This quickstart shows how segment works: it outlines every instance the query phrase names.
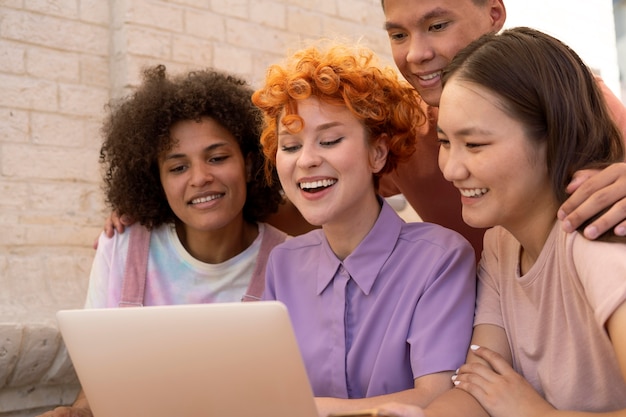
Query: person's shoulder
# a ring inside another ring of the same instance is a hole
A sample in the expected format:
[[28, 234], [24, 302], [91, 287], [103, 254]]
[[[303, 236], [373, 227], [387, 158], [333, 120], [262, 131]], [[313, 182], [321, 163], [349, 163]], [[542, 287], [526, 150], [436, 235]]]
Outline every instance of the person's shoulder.
[[412, 241], [427, 241], [437, 245], [448, 246], [471, 246], [467, 239], [457, 232], [453, 230], [437, 224], [428, 222], [411, 222], [403, 225], [400, 238]]
[[324, 238], [323, 231], [320, 229], [316, 229], [301, 235], [296, 236], [292, 237], [285, 234], [285, 240], [281, 243], [275, 247], [275, 250], [296, 250], [305, 249], [314, 246], [319, 246], [323, 242]]
[[269, 239], [276, 242], [281, 243], [291, 237], [288, 234], [277, 228], [268, 223], [262, 222], [264, 223], [258, 223], [260, 227], [264, 227], [264, 239]]
[[560, 223], [558, 226], [558, 232], [561, 237], [560, 241], [564, 241], [566, 246], [571, 248], [572, 257], [576, 263], [583, 262], [589, 262], [593, 263], [602, 258], [605, 263], [613, 260], [619, 263], [623, 263], [624, 256], [626, 256], [626, 240], [616, 239], [615, 241], [591, 240], [584, 237], [581, 233], [577, 231], [570, 233], [563, 231]]

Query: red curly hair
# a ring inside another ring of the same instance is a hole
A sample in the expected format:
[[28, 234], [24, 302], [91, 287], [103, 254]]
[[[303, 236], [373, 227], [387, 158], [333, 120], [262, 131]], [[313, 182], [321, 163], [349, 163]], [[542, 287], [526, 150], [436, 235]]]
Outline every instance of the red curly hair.
[[369, 49], [360, 45], [352, 46], [333, 41], [325, 47], [320, 43], [298, 51], [289, 57], [283, 65], [273, 65], [268, 69], [264, 86], [253, 93], [252, 102], [263, 111], [264, 124], [261, 141], [266, 158], [265, 169], [268, 180], [274, 171], [278, 142], [278, 122], [282, 115], [282, 124], [293, 134], [303, 129], [304, 122], [297, 113], [297, 101], [313, 96], [326, 103], [346, 107], [366, 128], [372, 141], [384, 134], [388, 136], [388, 156], [384, 168], [375, 175], [375, 185], [382, 174], [392, 171], [399, 162], [409, 157], [414, 151], [418, 127], [427, 120], [420, 106], [421, 99], [415, 89], [399, 77], [393, 68], [378, 66], [375, 54]]

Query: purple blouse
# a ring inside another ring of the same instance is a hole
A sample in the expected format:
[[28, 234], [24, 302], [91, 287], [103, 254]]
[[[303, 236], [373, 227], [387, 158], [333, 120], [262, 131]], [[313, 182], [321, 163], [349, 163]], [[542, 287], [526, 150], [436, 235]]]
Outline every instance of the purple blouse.
[[381, 212], [373, 228], [355, 250], [342, 262], [333, 253], [320, 229], [288, 240], [272, 250], [268, 263], [264, 300], [280, 300], [287, 306], [314, 393], [318, 397], [360, 398], [392, 393], [415, 387], [414, 379], [427, 374], [457, 369], [464, 361], [471, 337], [476, 285], [474, 252], [470, 244], [456, 232], [430, 223], [405, 223], [384, 200]]

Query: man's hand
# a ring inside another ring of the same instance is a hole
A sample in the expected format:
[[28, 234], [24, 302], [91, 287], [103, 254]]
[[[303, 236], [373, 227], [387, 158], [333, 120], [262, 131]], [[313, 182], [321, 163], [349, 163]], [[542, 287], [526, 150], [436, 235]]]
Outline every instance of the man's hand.
[[602, 170], [582, 170], [576, 172], [566, 191], [572, 195], [563, 203], [558, 212], [558, 218], [563, 221], [564, 229], [568, 232], [573, 232], [583, 223], [606, 209], [608, 210], [584, 228], [584, 236], [589, 239], [595, 239], [612, 228], [617, 236], [626, 236], [626, 163], [615, 163]]
[[[126, 227], [132, 225], [135, 220], [126, 215], [119, 216], [119, 215], [116, 211], [112, 211], [109, 216], [105, 220], [103, 231], [107, 237], [112, 238], [115, 232], [123, 233]], [[97, 249], [98, 243], [98, 236], [95, 240], [93, 245], [94, 249]]]

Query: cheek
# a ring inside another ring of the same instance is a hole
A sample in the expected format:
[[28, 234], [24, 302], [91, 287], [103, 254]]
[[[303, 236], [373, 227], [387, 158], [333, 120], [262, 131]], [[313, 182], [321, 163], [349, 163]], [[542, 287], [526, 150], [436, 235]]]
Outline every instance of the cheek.
[[284, 179], [286, 179], [290, 173], [292, 168], [291, 169], [291, 164], [288, 157], [284, 155], [277, 154], [275, 160], [275, 165], [277, 173], [281, 182], [284, 183]]

